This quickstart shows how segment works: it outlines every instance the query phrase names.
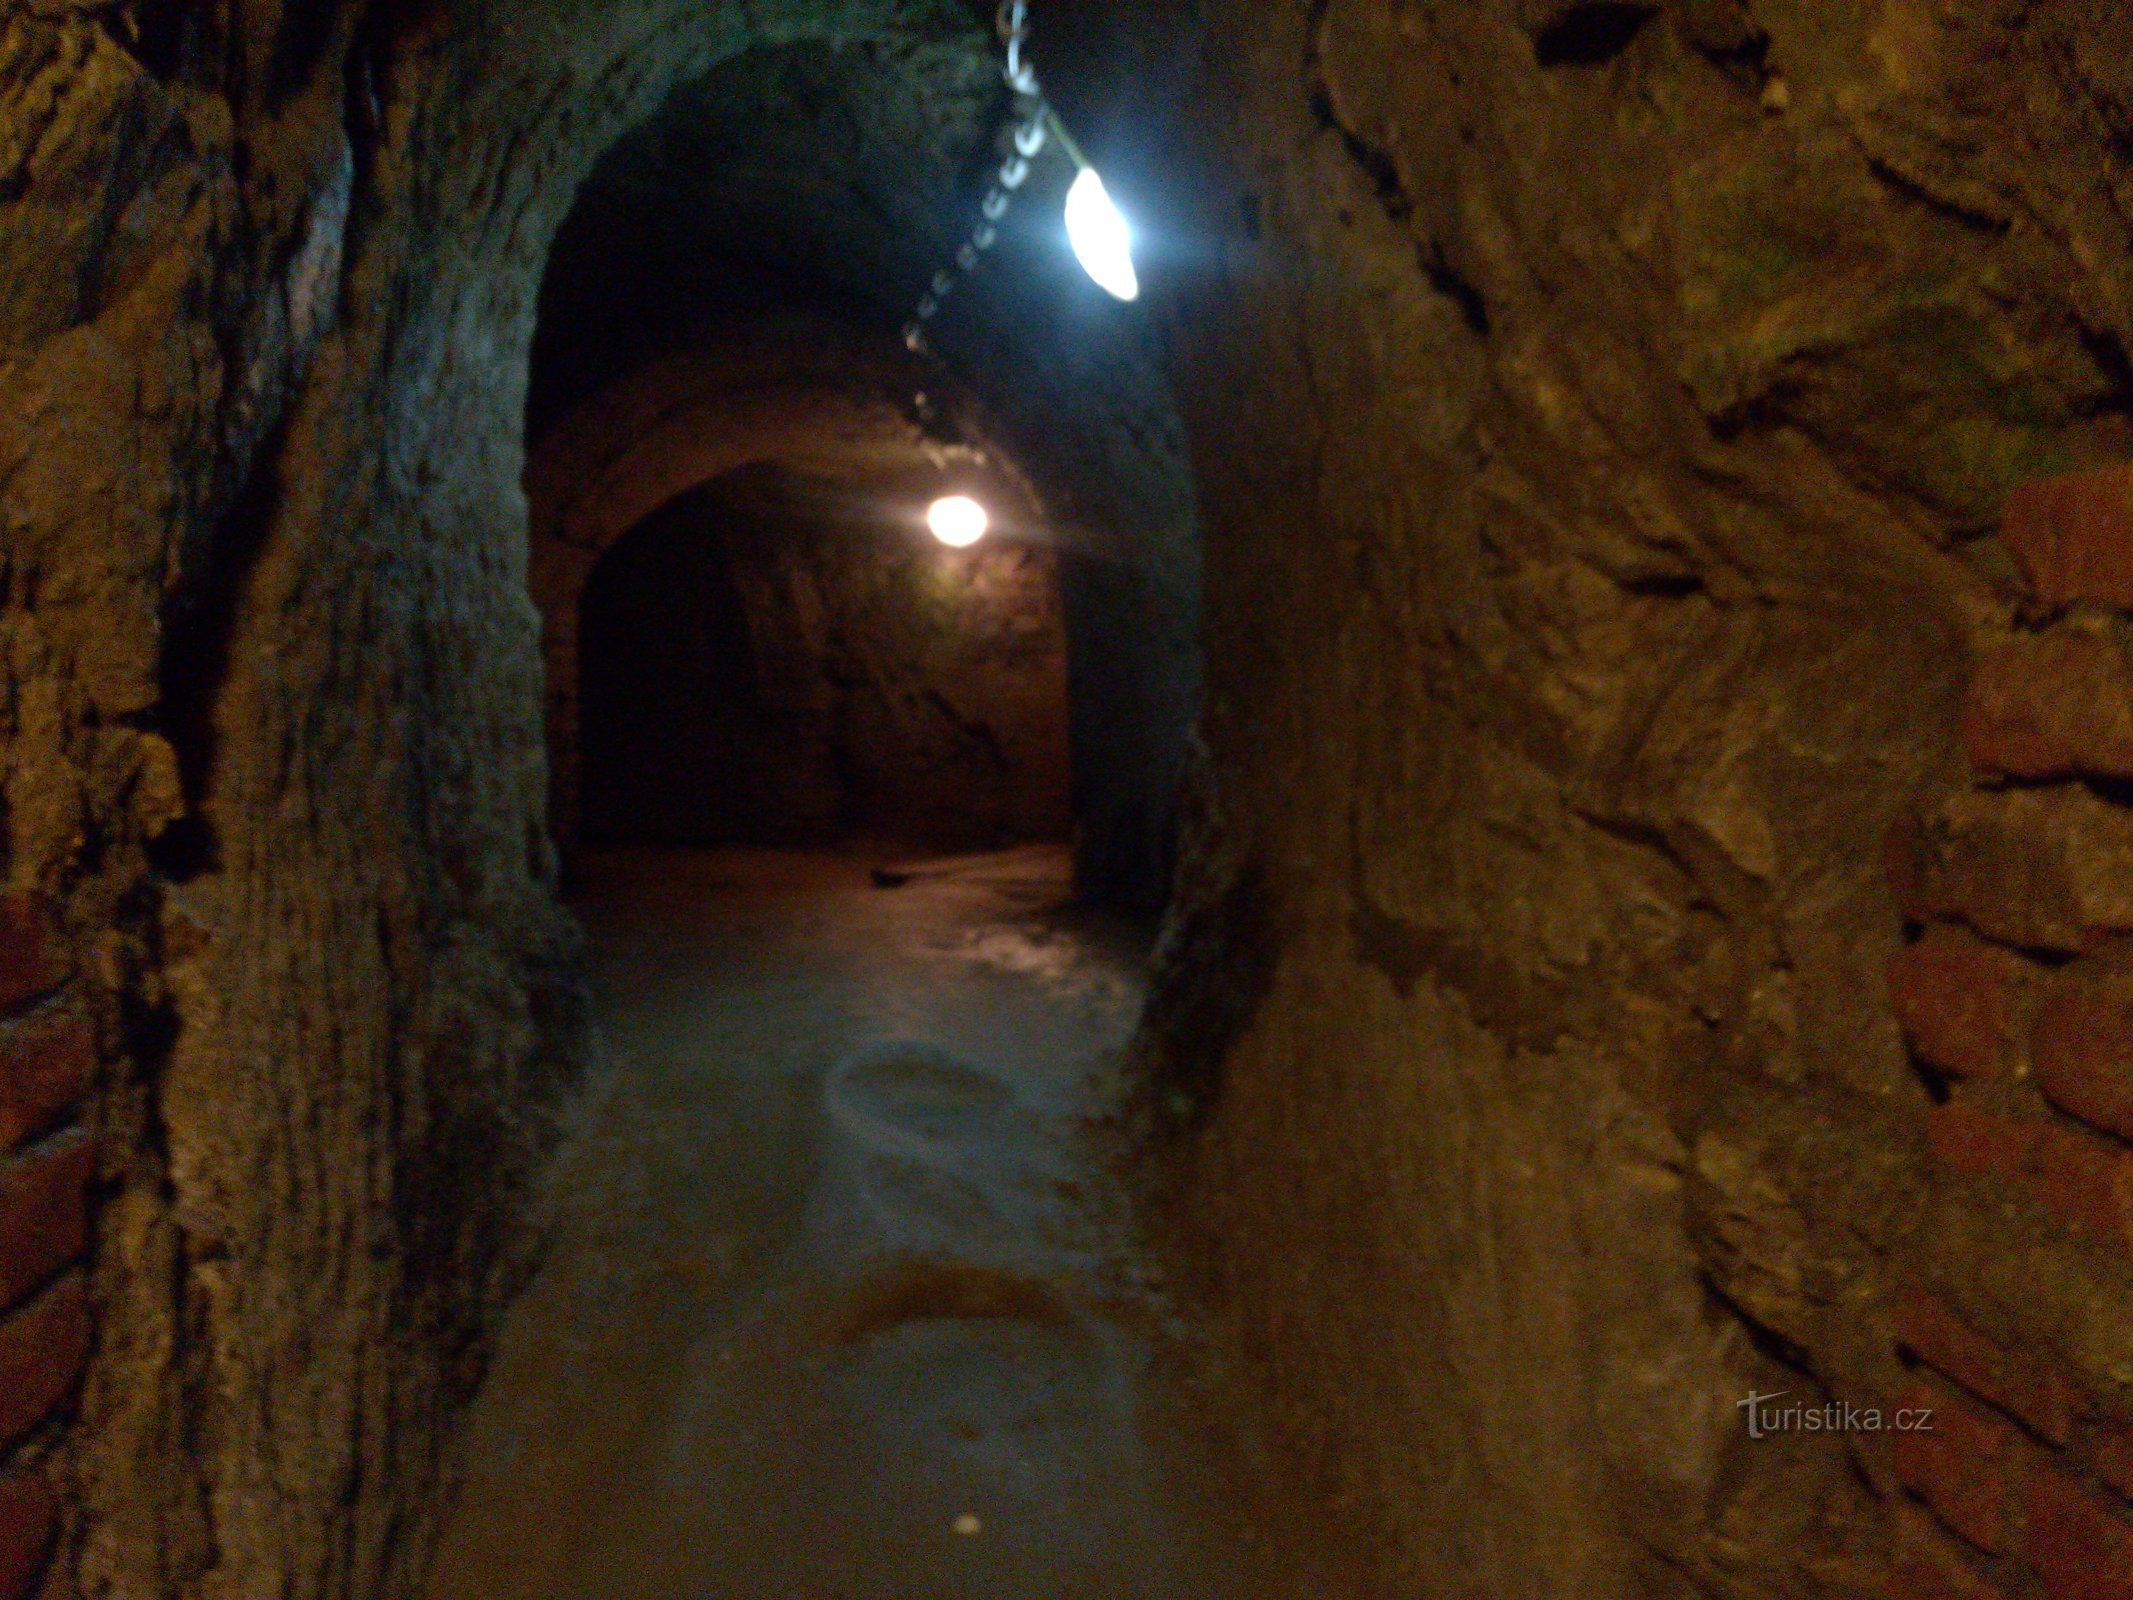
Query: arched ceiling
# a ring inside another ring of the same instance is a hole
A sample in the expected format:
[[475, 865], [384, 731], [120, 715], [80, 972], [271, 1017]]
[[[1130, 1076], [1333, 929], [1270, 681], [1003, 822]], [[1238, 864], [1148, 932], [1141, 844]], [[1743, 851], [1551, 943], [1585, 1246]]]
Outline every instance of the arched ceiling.
[[[621, 139], [593, 171], [557, 238], [541, 295], [527, 416], [531, 438], [633, 369], [694, 349], [727, 347], [745, 330], [801, 317], [888, 352], [915, 299], [972, 223], [1009, 103], [990, 30], [969, 9], [923, 7], [911, 33], [871, 43], [760, 45], [680, 87], [654, 116]], [[1162, 571], [1182, 615], [1197, 618], [1197, 570], [1191, 480], [1182, 437], [1139, 310], [1115, 305], [1083, 277], [1065, 247], [1058, 209], [1071, 168], [1057, 155], [1039, 162], [995, 249], [952, 296], [934, 331], [935, 367], [984, 406], [994, 443], [1022, 464], [1056, 526], [1071, 527], [1084, 547]]]

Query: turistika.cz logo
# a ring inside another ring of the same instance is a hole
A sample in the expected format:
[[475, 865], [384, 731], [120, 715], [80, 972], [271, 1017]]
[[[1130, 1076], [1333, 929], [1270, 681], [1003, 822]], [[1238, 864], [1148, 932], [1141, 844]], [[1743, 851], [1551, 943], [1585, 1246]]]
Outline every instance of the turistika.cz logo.
[[1767, 1395], [1753, 1393], [1736, 1403], [1746, 1414], [1749, 1438], [1757, 1440], [1786, 1433], [1830, 1433], [1935, 1432], [1933, 1407], [1912, 1407], [1889, 1410], [1837, 1401], [1809, 1405], [1803, 1402], [1779, 1405], [1790, 1394], [1789, 1390]]

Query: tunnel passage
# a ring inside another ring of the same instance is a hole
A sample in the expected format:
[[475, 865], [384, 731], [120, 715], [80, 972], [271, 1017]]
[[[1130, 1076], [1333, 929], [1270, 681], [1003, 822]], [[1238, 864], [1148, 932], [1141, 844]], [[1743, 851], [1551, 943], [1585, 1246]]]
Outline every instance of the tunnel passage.
[[[1, 960], [6, 1068], [0, 1095], [0, 1328], [40, 1363], [47, 1395], [0, 1431], [0, 1594], [51, 1581], [93, 1595], [373, 1597], [417, 1591], [451, 1474], [454, 1429], [538, 1237], [528, 1206], [586, 1044], [575, 931], [559, 907], [543, 685], [575, 684], [542, 620], [541, 447], [598, 397], [799, 305], [890, 347], [917, 291], [954, 246], [1003, 96], [989, 16], [947, 0], [710, 6], [675, 1], [326, 4], [10, 8], [0, 23], [0, 493], [5, 499]], [[1114, 564], [1060, 577], [1067, 635], [1107, 641], [1068, 668], [1084, 885], [1153, 908], [1167, 885], [1172, 793], [1198, 688], [1198, 533], [1182, 434], [1147, 339], [1046, 264], [1053, 242], [1011, 235], [995, 260], [1026, 265], [961, 298], [918, 385], [898, 378], [891, 401], [955, 465], [981, 447], [922, 400], [960, 381], [981, 395], [1061, 541]], [[725, 461], [600, 527], [609, 535], [740, 462]]]
[[1070, 806], [1079, 886], [1094, 898], [1150, 912], [1168, 898], [1179, 786], [1200, 686], [1200, 552], [1192, 475], [1172, 398], [1148, 351], [1148, 333], [1085, 280], [1041, 216], [1059, 204], [1054, 170], [1011, 217], [988, 267], [938, 321], [923, 355], [904, 349], [896, 333], [945, 250], [925, 251], [945, 218], [960, 222], [1002, 107], [997, 65], [940, 42], [867, 52], [794, 45], [759, 48], [684, 85], [604, 157], [578, 193], [543, 278], [527, 402], [532, 594], [544, 617], [553, 827], [567, 848], [578, 835], [576, 595], [605, 547], [661, 505], [738, 467], [773, 463], [854, 487], [906, 517], [938, 494], [970, 490], [989, 502], [1007, 538], [1052, 551], [1065, 644]]
[[990, 538], [967, 550], [947, 549], [927, 535], [913, 506], [765, 467], [740, 471], [667, 504], [612, 546], [591, 573], [579, 605], [580, 831], [586, 844], [748, 844], [816, 847], [863, 840], [920, 852], [968, 852], [1070, 836], [1065, 647], [1055, 554], [1043, 544]]
[[[1209, 527], [1205, 752], [1150, 1047], [1190, 1111], [1168, 1135], [1166, 1216], [1299, 1462], [1387, 1593], [2089, 1595], [2133, 1568], [2124, 970], [2133, 924], [2124, 788], [2133, 327], [2133, 15], [2110, 0], [1720, 0], [1038, 4], [1046, 28], [1083, 40], [1174, 247], [1131, 333], [1015, 239], [937, 338], [1061, 531], [1118, 560], [1063, 576], [1072, 717], [1075, 751], [1119, 750], [1117, 783], [1076, 761], [1084, 879], [1149, 894], [1196, 692], [1199, 522]], [[9, 1578], [93, 1596], [337, 1600], [415, 1592], [463, 1405], [526, 1251], [526, 1201], [581, 1047], [545, 797], [543, 658], [542, 447], [584, 407], [793, 303], [888, 333], [954, 239], [999, 90], [982, 8], [882, 0], [455, 0], [321, 4], [33, 4], [0, 22], [0, 473], [6, 1098], [4, 1329], [45, 1381], [0, 1445]], [[1749, 1439], [1736, 1408], [1751, 1386], [1868, 1402], [1921, 1386], [1965, 1426], [1958, 1450], [1899, 1453], [1887, 1437]]]

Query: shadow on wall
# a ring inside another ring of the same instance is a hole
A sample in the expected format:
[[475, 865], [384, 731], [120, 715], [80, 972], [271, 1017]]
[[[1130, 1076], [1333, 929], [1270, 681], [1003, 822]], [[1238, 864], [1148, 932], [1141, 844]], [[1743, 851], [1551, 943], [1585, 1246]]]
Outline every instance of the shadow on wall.
[[952, 552], [843, 492], [768, 468], [743, 471], [668, 504], [619, 541], [594, 570], [581, 606], [582, 818], [587, 842], [815, 845], [860, 838], [924, 850], [971, 850], [1066, 836], [1070, 826], [1064, 633], [1051, 550], [1003, 541]]

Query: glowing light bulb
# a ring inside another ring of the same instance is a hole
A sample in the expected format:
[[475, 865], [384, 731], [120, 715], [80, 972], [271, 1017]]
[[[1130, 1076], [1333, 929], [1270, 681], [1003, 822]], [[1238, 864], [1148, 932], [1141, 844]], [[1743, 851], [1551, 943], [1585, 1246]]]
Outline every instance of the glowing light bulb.
[[1131, 229], [1110, 198], [1097, 171], [1085, 165], [1071, 185], [1065, 203], [1065, 225], [1075, 255], [1090, 277], [1111, 295], [1122, 301], [1135, 301], [1139, 291], [1131, 250]]
[[967, 496], [950, 496], [936, 500], [928, 511], [928, 524], [933, 535], [943, 544], [957, 548], [971, 547], [985, 536], [989, 528], [989, 515], [981, 504]]

